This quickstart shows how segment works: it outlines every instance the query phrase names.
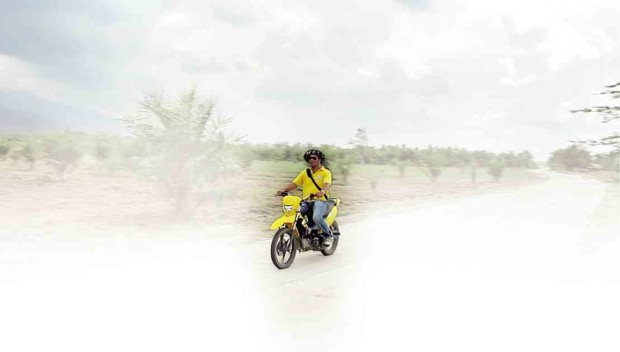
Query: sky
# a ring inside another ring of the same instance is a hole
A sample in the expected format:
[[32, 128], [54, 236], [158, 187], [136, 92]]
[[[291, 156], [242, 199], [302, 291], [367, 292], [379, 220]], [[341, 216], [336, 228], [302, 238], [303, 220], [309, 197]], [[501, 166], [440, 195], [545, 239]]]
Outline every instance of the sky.
[[230, 1], [34, 1], [2, 0], [0, 19], [0, 131], [28, 132], [61, 129], [119, 132], [124, 130], [118, 119], [132, 111], [145, 93], [160, 93], [171, 99], [195, 87], [201, 97], [215, 101], [218, 114], [232, 118], [231, 130], [251, 143], [301, 143], [346, 145], [359, 127], [367, 129], [370, 145], [451, 146], [500, 152], [530, 150], [538, 158], [547, 158], [549, 151], [568, 146], [570, 140], [601, 137], [618, 128], [589, 115], [571, 114], [570, 110], [608, 102], [595, 93], [620, 80], [620, 3], [616, 0], [512, 1], [482, 0], [303, 1], [264, 0], [260, 2]]

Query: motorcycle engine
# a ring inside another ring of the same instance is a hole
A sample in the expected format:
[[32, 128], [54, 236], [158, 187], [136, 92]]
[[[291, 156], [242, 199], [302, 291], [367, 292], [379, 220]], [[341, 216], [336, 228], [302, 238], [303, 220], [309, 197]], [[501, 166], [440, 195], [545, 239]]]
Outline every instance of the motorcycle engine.
[[316, 248], [319, 247], [320, 241], [319, 243], [319, 238], [316, 236], [314, 236], [311, 241], [312, 245], [312, 247]]
[[301, 238], [302, 246], [303, 249], [306, 250], [310, 247], [310, 244], [309, 240], [305, 238]]

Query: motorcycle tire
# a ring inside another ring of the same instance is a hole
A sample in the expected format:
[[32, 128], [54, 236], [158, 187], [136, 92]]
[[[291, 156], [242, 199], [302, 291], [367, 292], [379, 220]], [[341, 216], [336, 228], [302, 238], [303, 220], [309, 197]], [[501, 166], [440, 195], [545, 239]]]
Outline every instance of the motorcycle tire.
[[[271, 244], [271, 259], [274, 265], [279, 269], [285, 269], [291, 266], [295, 258], [297, 251], [297, 244], [294, 238], [293, 230], [286, 228], [280, 228], [274, 235]], [[288, 259], [286, 256], [288, 252], [289, 254]]]
[[[332, 245], [322, 250], [321, 251], [322, 254], [326, 256], [332, 255], [335, 252], [338, 245], [339, 237], [339, 235], [335, 235], [334, 234]], [[337, 233], [339, 234], [339, 229], [337, 224], [335, 220], [330, 227], [332, 231], [332, 233]]]

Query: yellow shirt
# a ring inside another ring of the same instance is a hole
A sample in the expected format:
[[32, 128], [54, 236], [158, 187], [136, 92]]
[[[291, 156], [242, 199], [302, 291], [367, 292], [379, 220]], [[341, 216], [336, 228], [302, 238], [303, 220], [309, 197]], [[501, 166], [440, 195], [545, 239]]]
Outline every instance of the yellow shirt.
[[[312, 181], [307, 175], [305, 169], [299, 173], [299, 174], [293, 181], [298, 187], [302, 187], [302, 197], [304, 198], [319, 191]], [[332, 175], [330, 171], [324, 167], [322, 167], [312, 174], [314, 179], [319, 186], [323, 189], [326, 183], [331, 184], [332, 180]], [[325, 200], [325, 197], [321, 197], [320, 200]], [[329, 192], [326, 194], [329, 195]]]

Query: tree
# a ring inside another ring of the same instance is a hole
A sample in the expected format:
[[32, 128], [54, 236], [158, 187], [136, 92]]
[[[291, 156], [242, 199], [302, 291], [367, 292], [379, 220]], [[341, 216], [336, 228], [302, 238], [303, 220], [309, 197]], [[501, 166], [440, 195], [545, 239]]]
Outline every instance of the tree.
[[359, 156], [362, 163], [366, 164], [370, 163], [370, 156], [368, 142], [368, 134], [365, 128], [358, 128], [353, 138], [349, 142], [350, 145], [354, 146]]
[[[592, 113], [597, 115], [601, 118], [603, 123], [608, 123], [620, 119], [620, 105], [600, 105], [587, 108], [575, 110], [571, 110], [572, 113]], [[620, 135], [616, 130], [609, 135], [597, 140], [578, 141], [580, 143], [594, 146], [603, 145], [608, 145], [613, 147], [617, 150], [620, 150]], [[620, 82], [604, 87], [607, 89], [597, 95], [604, 95], [609, 96], [613, 99], [620, 99]]]
[[477, 162], [473, 157], [470, 161], [469, 165], [470, 167], [470, 179], [473, 187], [474, 186], [475, 187], [477, 180], [477, 170], [478, 166]]
[[537, 166], [533, 159], [533, 155], [528, 151], [524, 151], [516, 155], [517, 162], [517, 166], [523, 168], [533, 169], [537, 168]]
[[342, 177], [344, 185], [348, 183], [348, 178], [353, 167], [354, 161], [352, 157], [348, 154], [343, 154], [345, 155], [335, 157], [337, 158], [332, 158], [333, 161], [330, 162], [330, 167], [332, 167], [335, 174]]
[[581, 146], [576, 144], [575, 144], [567, 148], [554, 151], [548, 161], [550, 167], [555, 170], [560, 170], [575, 171], [581, 169], [586, 169], [590, 166], [591, 160], [591, 154]]
[[111, 142], [103, 138], [99, 138], [96, 143], [94, 147], [93, 153], [96, 159], [100, 161], [102, 161], [110, 157], [112, 150]]
[[491, 175], [495, 182], [499, 182], [503, 173], [503, 171], [505, 166], [505, 162], [502, 157], [497, 157], [489, 163], [488, 169], [488, 173]]
[[369, 182], [372, 190], [375, 192], [382, 175], [384, 172], [383, 168], [379, 170], [375, 170], [369, 173]]
[[194, 88], [190, 92], [180, 95], [178, 99], [171, 101], [165, 100], [162, 95], [148, 94], [139, 103], [138, 111], [122, 119], [135, 136], [148, 141], [151, 153], [151, 168], [173, 204], [176, 216], [190, 216], [205, 198], [205, 186], [223, 178], [229, 173], [239, 167], [230, 144], [240, 140], [228, 134], [226, 130], [230, 120], [214, 115], [215, 102], [200, 100]]
[[20, 141], [21, 139], [19, 137], [15, 136], [1, 136], [0, 139], [0, 160], [2, 160], [6, 158], [10, 153], [15, 143]]
[[33, 169], [36, 162], [43, 157], [43, 147], [40, 141], [34, 138], [30, 138], [25, 140], [24, 139], [24, 143], [20, 149], [18, 154], [28, 162], [30, 169]]
[[456, 157], [455, 163], [455, 167], [456, 165], [459, 169], [462, 177], [465, 173], [465, 169], [467, 165], [471, 163], [471, 158], [469, 154], [466, 150], [462, 149], [461, 149], [456, 152], [455, 159]]
[[594, 162], [598, 164], [605, 170], [616, 171], [620, 170], [620, 150], [617, 150], [607, 153], [598, 154], [594, 156]]
[[4, 159], [10, 150], [10, 146], [6, 144], [0, 144], [0, 160]]
[[66, 174], [68, 170], [76, 167], [78, 160], [83, 156], [83, 148], [79, 134], [65, 131], [66, 132], [62, 132], [45, 135], [43, 139], [43, 148], [45, 152], [45, 157], [55, 170], [63, 181], [66, 179]]
[[444, 155], [434, 148], [430, 147], [422, 152], [421, 157], [421, 162], [419, 163], [422, 168], [423, 172], [429, 177], [434, 184], [441, 173], [442, 168], [446, 166], [447, 161]]
[[399, 173], [400, 178], [403, 179], [405, 175], [406, 168], [411, 165], [410, 162], [409, 162], [405, 160], [394, 159], [393, 158], [392, 163], [397, 169]]

